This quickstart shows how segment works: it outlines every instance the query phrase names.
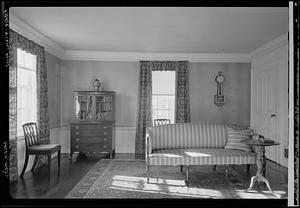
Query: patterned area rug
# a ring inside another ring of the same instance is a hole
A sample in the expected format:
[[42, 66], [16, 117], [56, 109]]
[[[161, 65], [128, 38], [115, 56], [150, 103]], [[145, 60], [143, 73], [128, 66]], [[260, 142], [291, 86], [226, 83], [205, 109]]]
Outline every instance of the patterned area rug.
[[95, 165], [75, 186], [67, 195], [65, 198], [96, 198], [100, 199], [105, 198], [210, 198], [214, 199], [239, 198], [253, 198], [257, 199], [276, 198], [282, 198], [281, 194], [265, 191], [247, 190], [249, 183], [235, 172], [234, 170], [230, 170], [228, 176], [229, 181], [225, 179], [225, 166], [217, 166], [217, 170], [213, 171], [213, 166], [191, 166], [189, 172], [190, 186], [187, 187], [185, 181], [185, 170], [180, 173], [180, 167], [168, 166], [151, 166], [150, 171], [150, 184], [147, 183], [146, 166], [145, 161], [141, 160], [113, 160], [105, 159], [98, 161]]

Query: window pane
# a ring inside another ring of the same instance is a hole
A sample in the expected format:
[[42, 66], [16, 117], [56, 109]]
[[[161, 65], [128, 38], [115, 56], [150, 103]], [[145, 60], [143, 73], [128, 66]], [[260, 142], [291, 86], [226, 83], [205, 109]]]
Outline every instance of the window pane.
[[168, 109], [168, 97], [166, 96], [159, 96], [158, 105], [158, 109]]
[[152, 112], [153, 120], [158, 118], [157, 114], [157, 110], [153, 110]]
[[173, 109], [174, 111], [175, 107], [175, 96], [168, 96], [168, 109]]
[[167, 118], [167, 115], [165, 115], [165, 111], [161, 110], [158, 110], [158, 119], [162, 119]]
[[18, 68], [20, 66], [24, 66], [25, 65], [24, 60], [24, 51], [20, 50], [22, 49], [17, 49], [17, 62]]
[[[24, 51], [18, 49], [17, 84], [17, 136], [23, 135], [22, 125], [28, 122], [37, 122], [37, 100], [36, 65], [36, 57], [28, 53], [26, 55]], [[26, 66], [24, 69], [24, 63]], [[25, 58], [27, 60], [24, 60], [24, 56]]]
[[152, 96], [152, 107], [153, 109], [157, 109], [157, 103], [158, 99], [156, 95]]
[[153, 120], [156, 119], [170, 119], [173, 124], [175, 119], [171, 118], [174, 116], [175, 105], [174, 107], [175, 95], [175, 72], [173, 71], [153, 71], [152, 74], [152, 107], [153, 111], [152, 112], [152, 116]]
[[152, 93], [155, 94], [175, 94], [175, 71], [153, 71], [152, 74]]

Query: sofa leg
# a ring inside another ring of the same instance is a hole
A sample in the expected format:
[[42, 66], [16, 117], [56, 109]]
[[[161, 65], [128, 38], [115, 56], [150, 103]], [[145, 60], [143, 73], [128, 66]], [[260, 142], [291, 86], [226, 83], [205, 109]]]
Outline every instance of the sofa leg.
[[183, 165], [181, 165], [181, 169], [180, 167], [181, 173], [183, 170]]
[[150, 165], [147, 165], [147, 183], [149, 183], [149, 175]]
[[188, 187], [189, 185], [189, 166], [187, 166], [186, 169], [186, 183]]
[[216, 165], [214, 165], [213, 168], [214, 171], [216, 171]]

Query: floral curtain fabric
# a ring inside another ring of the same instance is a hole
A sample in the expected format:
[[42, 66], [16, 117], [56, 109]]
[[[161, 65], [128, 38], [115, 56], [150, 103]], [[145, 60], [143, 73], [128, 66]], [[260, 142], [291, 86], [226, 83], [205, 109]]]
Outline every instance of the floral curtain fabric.
[[190, 109], [189, 88], [189, 63], [186, 61], [180, 61], [178, 62], [178, 66], [176, 69], [176, 89], [175, 104], [176, 102], [175, 111], [175, 122], [178, 123], [189, 123], [190, 121]]
[[152, 125], [152, 76], [151, 63], [147, 61], [140, 61], [139, 87], [138, 92], [138, 102], [137, 123], [136, 133], [135, 148], [135, 153], [144, 153], [145, 149], [145, 143], [146, 127], [148, 127]]
[[40, 142], [43, 144], [47, 144], [50, 142], [49, 137], [49, 126], [48, 103], [47, 73], [46, 66], [46, 60], [45, 55], [44, 48], [30, 40], [10, 29], [9, 34], [9, 127], [10, 153], [9, 157], [10, 163], [9, 170], [10, 168], [10, 180], [16, 180], [18, 176], [17, 161], [17, 97], [17, 48], [21, 49], [37, 56], [37, 64], [36, 68], [37, 74], [37, 91], [38, 99], [37, 97], [38, 109], [37, 123], [40, 130]]
[[183, 122], [190, 122], [190, 112], [189, 89], [189, 66], [187, 61], [140, 61], [140, 76], [139, 81], [138, 114], [136, 135], [135, 148], [135, 153], [144, 153], [145, 141], [146, 127], [152, 126], [152, 71], [176, 71], [176, 92], [175, 121], [176, 123]]

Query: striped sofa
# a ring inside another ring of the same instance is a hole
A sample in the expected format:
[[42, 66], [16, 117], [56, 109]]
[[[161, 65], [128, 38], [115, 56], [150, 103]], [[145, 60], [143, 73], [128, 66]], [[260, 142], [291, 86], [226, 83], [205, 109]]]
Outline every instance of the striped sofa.
[[[181, 166], [181, 172], [183, 166], [186, 166], [186, 181], [189, 185], [188, 174], [189, 166], [194, 165], [220, 165], [247, 164], [247, 171], [249, 171], [250, 164], [256, 164], [256, 153], [232, 149], [225, 149], [224, 147], [227, 141], [227, 131], [228, 127], [240, 130], [247, 128], [243, 126], [226, 124], [200, 123], [178, 123], [167, 125], [148, 127], [146, 131], [146, 148], [145, 152], [146, 156], [147, 172], [147, 181], [149, 184], [149, 173], [151, 165], [164, 165]], [[227, 167], [226, 169], [226, 178], [227, 176]]]

